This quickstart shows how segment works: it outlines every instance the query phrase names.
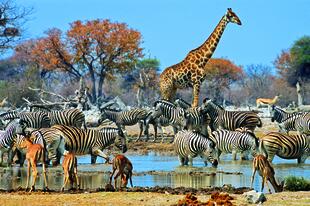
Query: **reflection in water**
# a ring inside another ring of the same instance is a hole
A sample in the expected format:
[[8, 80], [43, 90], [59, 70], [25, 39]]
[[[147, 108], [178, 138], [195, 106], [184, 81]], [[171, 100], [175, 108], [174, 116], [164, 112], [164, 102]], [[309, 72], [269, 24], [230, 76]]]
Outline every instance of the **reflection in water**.
[[[189, 187], [198, 188], [212, 186], [222, 186], [225, 184], [230, 184], [236, 187], [249, 187], [252, 170], [252, 161], [232, 161], [230, 156], [223, 156], [219, 164], [218, 168], [204, 167], [203, 161], [198, 158], [194, 160], [194, 167], [184, 166], [180, 168], [177, 156], [160, 156], [152, 154], [148, 155], [127, 155], [132, 162], [134, 167], [133, 186], [152, 186]], [[78, 158], [78, 173], [80, 181], [80, 185], [82, 189], [104, 188], [109, 180], [109, 173], [106, 171], [111, 171], [111, 165], [101, 163], [93, 165], [89, 164], [90, 160], [90, 156], [83, 156]], [[276, 178], [283, 180], [285, 176], [292, 175], [301, 176], [308, 179], [310, 175], [310, 163], [309, 159], [303, 164], [298, 165], [295, 160], [286, 160], [275, 158], [273, 164], [276, 171]], [[8, 190], [26, 186], [26, 167], [21, 168], [16, 166], [12, 168], [0, 168], [0, 188]], [[63, 173], [62, 169], [59, 165], [58, 167], [50, 167], [47, 171], [48, 185], [50, 189], [59, 190], [63, 183]], [[42, 168], [38, 167], [39, 173], [36, 188], [40, 189], [43, 187]], [[156, 175], [136, 175], [134, 174], [148, 171], [167, 171]], [[259, 190], [261, 185], [261, 178], [256, 174], [254, 185], [255, 190]], [[241, 172], [243, 175], [238, 175], [219, 173], [219, 171], [232, 172]], [[207, 174], [216, 173], [215, 175], [191, 175], [190, 172], [209, 173]], [[170, 174], [169, 171], [175, 171]], [[99, 162], [104, 160], [99, 159]]]

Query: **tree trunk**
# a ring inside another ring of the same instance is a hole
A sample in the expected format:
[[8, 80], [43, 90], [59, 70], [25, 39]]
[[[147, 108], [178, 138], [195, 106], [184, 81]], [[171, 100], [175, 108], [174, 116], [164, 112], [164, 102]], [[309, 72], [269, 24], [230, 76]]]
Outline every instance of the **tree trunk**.
[[103, 72], [99, 78], [98, 87], [98, 98], [104, 96], [103, 91], [103, 86], [106, 75], [105, 72], [104, 73]]
[[97, 98], [96, 91], [96, 81], [95, 74], [93, 69], [89, 69], [90, 73], [90, 75], [92, 83], [92, 88], [91, 92], [92, 96], [91, 101], [93, 104], [96, 103]]
[[303, 100], [302, 91], [302, 87], [300, 83], [299, 84], [299, 80], [296, 84], [296, 88], [298, 100], [298, 107], [303, 105]]

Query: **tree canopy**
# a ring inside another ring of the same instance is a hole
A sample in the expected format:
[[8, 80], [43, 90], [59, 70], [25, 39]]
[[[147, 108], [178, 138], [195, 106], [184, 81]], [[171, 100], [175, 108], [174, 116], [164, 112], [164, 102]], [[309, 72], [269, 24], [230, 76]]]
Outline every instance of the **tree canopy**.
[[123, 23], [114, 23], [109, 20], [93, 20], [85, 22], [77, 21], [70, 24], [69, 30], [65, 33], [56, 28], [50, 29], [46, 32], [46, 36], [36, 40], [32, 43], [27, 42], [17, 48], [16, 55], [22, 51], [23, 54], [28, 53], [31, 59], [45, 71], [62, 71], [68, 73], [78, 79], [81, 77], [89, 77], [92, 83], [91, 94], [93, 103], [99, 97], [103, 95], [103, 85], [105, 78], [111, 78], [116, 73], [120, 73], [128, 71], [132, 69], [139, 58], [143, 56], [141, 46], [141, 33], [135, 30], [128, 28], [127, 24]]
[[282, 52], [277, 58], [274, 63], [275, 66], [278, 70], [281, 76], [285, 78], [288, 82], [290, 85], [295, 86], [298, 81], [300, 83], [309, 81], [310, 77], [310, 36], [304, 36], [296, 41], [290, 49], [286, 51], [282, 51]]

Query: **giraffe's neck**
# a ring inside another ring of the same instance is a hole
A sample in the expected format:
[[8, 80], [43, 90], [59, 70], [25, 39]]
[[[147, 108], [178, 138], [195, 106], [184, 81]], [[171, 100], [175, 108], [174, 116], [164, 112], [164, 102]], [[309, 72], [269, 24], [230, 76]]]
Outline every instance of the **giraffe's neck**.
[[185, 60], [190, 61], [192, 61], [201, 68], [204, 68], [206, 64], [211, 57], [214, 52], [221, 37], [228, 23], [228, 19], [227, 19], [226, 15], [224, 15], [218, 24], [205, 42], [199, 47], [193, 50], [189, 53], [185, 59]]

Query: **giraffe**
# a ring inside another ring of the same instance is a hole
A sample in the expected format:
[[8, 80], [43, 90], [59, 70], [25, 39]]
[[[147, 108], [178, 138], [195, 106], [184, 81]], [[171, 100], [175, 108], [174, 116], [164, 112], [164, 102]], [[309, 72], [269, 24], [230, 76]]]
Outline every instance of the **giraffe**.
[[211, 57], [226, 27], [229, 22], [235, 23], [241, 26], [241, 22], [237, 15], [233, 12], [231, 8], [228, 8], [226, 14], [222, 18], [214, 30], [205, 42], [199, 47], [195, 49], [190, 51], [183, 61], [180, 62], [167, 68], [161, 73], [160, 78], [160, 88], [162, 99], [173, 101], [175, 97], [177, 89], [189, 87], [193, 87], [193, 96], [192, 107], [196, 107], [198, 106], [200, 87], [206, 76], [205, 67], [206, 64]]

